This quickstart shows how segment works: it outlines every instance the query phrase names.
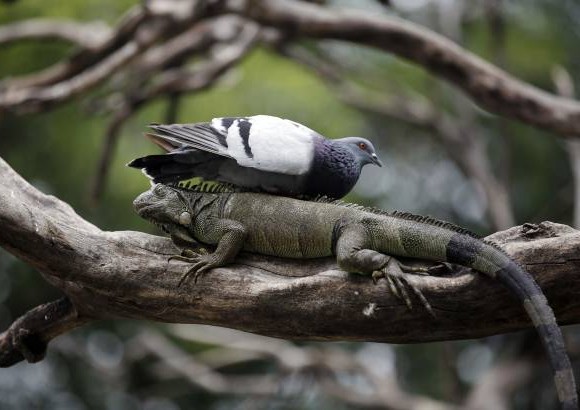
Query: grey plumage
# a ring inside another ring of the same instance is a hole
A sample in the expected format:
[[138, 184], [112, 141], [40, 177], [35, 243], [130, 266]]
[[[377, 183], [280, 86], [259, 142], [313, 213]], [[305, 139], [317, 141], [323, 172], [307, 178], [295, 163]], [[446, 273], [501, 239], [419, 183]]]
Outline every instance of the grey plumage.
[[194, 177], [233, 184], [251, 190], [294, 196], [310, 196], [325, 195], [339, 199], [350, 191], [358, 179], [362, 167], [370, 162], [382, 166], [369, 140], [356, 137], [349, 137], [336, 140], [329, 140], [312, 130], [293, 121], [265, 115], [248, 117], [233, 117], [217, 118], [207, 123], [162, 125], [152, 125], [153, 132], [147, 135], [169, 153], [138, 158], [127, 165], [140, 168], [156, 183], [173, 183]]

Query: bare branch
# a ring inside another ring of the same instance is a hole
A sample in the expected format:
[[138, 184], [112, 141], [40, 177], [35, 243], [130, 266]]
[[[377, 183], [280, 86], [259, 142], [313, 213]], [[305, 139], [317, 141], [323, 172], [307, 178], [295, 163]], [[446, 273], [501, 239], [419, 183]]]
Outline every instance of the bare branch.
[[[228, 70], [247, 55], [251, 50], [258, 38], [259, 30], [253, 23], [247, 23], [235, 27], [235, 40], [228, 44], [217, 44], [212, 48], [213, 52], [209, 58], [201, 62], [192, 70], [180, 68], [170, 68], [162, 72], [150, 86], [146, 86], [140, 82], [138, 87], [127, 95], [122, 97], [122, 101], [115, 105], [114, 116], [107, 129], [105, 140], [92, 185], [90, 194], [91, 202], [96, 203], [101, 196], [105, 186], [111, 159], [123, 125], [134, 113], [146, 103], [150, 102], [159, 97], [198, 91], [205, 89], [211, 86]], [[175, 57], [183, 52], [190, 52], [197, 51], [198, 46], [209, 44], [223, 37], [223, 33], [211, 37], [203, 41], [199, 41], [186, 45], [186, 49], [179, 48], [168, 48], [166, 54]], [[214, 28], [221, 23], [229, 25], [229, 31], [236, 22], [241, 23], [239, 19], [230, 17], [217, 21], [215, 25], [204, 26]], [[153, 61], [176, 61], [171, 58], [167, 60], [153, 58], [146, 67], [152, 68]], [[147, 72], [145, 67], [143, 74], [146, 80]], [[153, 56], [161, 51], [153, 50]], [[200, 30], [195, 30], [198, 35]]]
[[239, 32], [235, 41], [230, 44], [219, 45], [213, 48], [210, 58], [206, 61], [201, 62], [194, 70], [179, 69], [167, 70], [159, 75], [156, 79], [155, 83], [149, 91], [147, 96], [142, 97], [148, 101], [161, 95], [165, 95], [177, 92], [183, 93], [197, 91], [207, 88], [226, 71], [237, 63], [246, 56], [252, 49], [259, 37], [260, 32], [257, 26], [250, 24], [246, 24], [242, 31]]
[[507, 190], [492, 173], [483, 142], [480, 136], [463, 128], [456, 120], [427, 100], [407, 95], [389, 96], [382, 92], [366, 90], [347, 82], [344, 75], [337, 69], [338, 63], [319, 58], [302, 48], [283, 46], [277, 48], [282, 54], [312, 69], [343, 102], [360, 110], [386, 116], [426, 130], [439, 140], [450, 156], [464, 174], [480, 185], [487, 200], [488, 210], [491, 225], [497, 230], [513, 226], [514, 220]]
[[580, 135], [580, 102], [553, 95], [523, 82], [485, 61], [435, 32], [391, 16], [371, 14], [354, 10], [339, 10], [299, 1], [277, 0], [260, 0], [243, 2], [231, 0], [226, 4], [229, 10], [245, 15], [267, 25], [275, 26], [298, 36], [345, 40], [382, 49], [414, 62], [448, 81], [470, 95], [477, 104], [493, 113], [512, 118], [567, 136]]
[[0, 26], [0, 45], [23, 40], [52, 40], [56, 39], [70, 42], [87, 49], [94, 49], [111, 36], [111, 30], [104, 22], [80, 23], [63, 20], [64, 21], [55, 20], [33, 19]]
[[23, 112], [32, 112], [37, 111], [47, 106], [61, 102], [90, 89], [109, 77], [118, 69], [128, 63], [159, 38], [163, 29], [162, 25], [157, 24], [152, 26], [148, 26], [136, 33], [136, 38], [130, 41], [92, 67], [73, 77], [49, 87], [41, 88], [8, 89], [0, 93], [0, 110], [4, 109], [17, 110]]
[[[0, 90], [21, 89], [52, 85], [70, 78], [109, 55], [130, 40], [141, 24], [147, 19], [148, 15], [145, 9], [140, 5], [132, 8], [121, 18], [119, 23], [111, 33], [109, 38], [105, 39], [101, 45], [92, 49], [81, 49], [67, 60], [56, 64], [44, 70], [25, 76], [10, 79], [1, 83]], [[2, 93], [0, 93], [0, 100], [2, 97]]]
[[105, 188], [107, 178], [113, 154], [120, 136], [121, 130], [124, 124], [131, 116], [134, 112], [134, 108], [124, 102], [115, 113], [107, 128], [101, 153], [98, 160], [96, 172], [91, 185], [89, 197], [92, 204], [95, 205], [100, 199]]
[[56, 301], [39, 306], [18, 319], [4, 332], [0, 336], [0, 367], [8, 367], [25, 359], [32, 364], [44, 358], [48, 342], [55, 337], [63, 333], [71, 330], [87, 322], [88, 318], [80, 318], [74, 307], [66, 297]]
[[[0, 245], [38, 269], [46, 280], [64, 292], [82, 317], [98, 318], [124, 317], [170, 322], [212, 324], [278, 337], [317, 340], [360, 340], [402, 343], [480, 337], [529, 327], [530, 323], [519, 303], [497, 283], [480, 275], [463, 275], [451, 278], [412, 276], [408, 278], [430, 301], [436, 315], [435, 321], [422, 309], [407, 310], [406, 305], [389, 292], [387, 284], [381, 281], [375, 286], [369, 278], [338, 271], [334, 259], [288, 260], [245, 254], [233, 265], [216, 269], [196, 283], [189, 282], [176, 286], [189, 265], [183, 261], [168, 260], [168, 256], [178, 252], [169, 239], [133, 232], [104, 232], [82, 219], [67, 205], [53, 197], [42, 194], [23, 180], [4, 162], [0, 160]], [[564, 225], [546, 224], [512, 228], [493, 238], [532, 273], [547, 295], [561, 323], [580, 323], [579, 281], [574, 280], [579, 268], [580, 233]]]
[[192, 55], [208, 49], [213, 44], [217, 42], [225, 43], [234, 41], [239, 34], [243, 27], [249, 23], [243, 19], [233, 15], [225, 15], [203, 20], [189, 29], [161, 44], [148, 50], [139, 61], [139, 73], [151, 73], [157, 70], [169, 67]]

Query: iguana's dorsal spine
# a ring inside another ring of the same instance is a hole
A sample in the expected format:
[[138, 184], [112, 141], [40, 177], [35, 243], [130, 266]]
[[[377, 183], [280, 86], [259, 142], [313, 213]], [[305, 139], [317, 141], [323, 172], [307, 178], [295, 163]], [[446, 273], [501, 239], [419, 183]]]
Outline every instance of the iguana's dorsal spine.
[[168, 186], [182, 190], [195, 193], [203, 193], [218, 194], [222, 193], [245, 192], [250, 192], [239, 187], [231, 184], [218, 182], [207, 181], [203, 181], [199, 182], [194, 179], [188, 179], [190, 180], [181, 181], [177, 183], [168, 184]]
[[347, 202], [326, 197], [327, 196], [321, 196], [313, 199], [314, 202], [327, 203], [371, 213], [378, 215], [382, 215], [407, 220], [439, 227], [470, 236], [477, 239], [482, 239], [481, 236], [467, 229], [452, 223], [440, 220], [430, 216], [420, 215], [405, 211], [400, 211], [396, 210], [392, 211], [387, 211], [379, 208], [360, 205]]

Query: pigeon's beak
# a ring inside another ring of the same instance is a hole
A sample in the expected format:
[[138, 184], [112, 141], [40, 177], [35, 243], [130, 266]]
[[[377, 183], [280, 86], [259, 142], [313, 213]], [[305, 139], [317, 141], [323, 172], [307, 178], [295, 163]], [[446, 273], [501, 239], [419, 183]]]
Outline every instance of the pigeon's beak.
[[382, 167], [383, 165], [382, 161], [380, 160], [376, 154], [377, 153], [373, 153], [372, 155], [371, 153], [372, 162], [377, 165], [377, 166]]

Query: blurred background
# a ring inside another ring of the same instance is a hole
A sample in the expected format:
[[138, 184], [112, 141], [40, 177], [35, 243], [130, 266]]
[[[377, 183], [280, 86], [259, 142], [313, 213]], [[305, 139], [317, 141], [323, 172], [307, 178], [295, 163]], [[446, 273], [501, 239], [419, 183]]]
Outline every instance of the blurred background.
[[[132, 159], [158, 150], [141, 135], [149, 122], [198, 122], [221, 116], [268, 114], [296, 120], [331, 138], [357, 134], [373, 141], [386, 167], [366, 167], [348, 201], [430, 215], [463, 225], [484, 236], [517, 224], [547, 220], [578, 226], [578, 213], [574, 209], [574, 165], [580, 163], [580, 147], [547, 132], [484, 112], [456, 89], [416, 66], [382, 52], [331, 40], [285, 40], [274, 29], [244, 43], [244, 33], [227, 34], [234, 23], [223, 20], [217, 40], [171, 56], [169, 42], [198, 23], [194, 15], [191, 23], [180, 21], [173, 32], [163, 31], [147, 50], [113, 69], [103, 78], [56, 101], [27, 104], [0, 112], [0, 156], [36, 187], [69, 203], [80, 215], [105, 230], [135, 230], [160, 233], [133, 213], [132, 199], [150, 185], [141, 173], [124, 165]], [[269, 409], [448, 408], [484, 398], [489, 408], [546, 409], [556, 406], [552, 377], [535, 333], [523, 332], [479, 340], [398, 346], [366, 343], [296, 343], [214, 328], [117, 320], [92, 324], [59, 337], [50, 346], [47, 359], [35, 365], [23, 363], [0, 371], [0, 409]], [[525, 81], [555, 93], [571, 96], [580, 76], [580, 2], [537, 0], [521, 3], [505, 0], [392, 0], [389, 5], [376, 1], [328, 1], [328, 7], [341, 6], [398, 16], [434, 30]], [[133, 16], [140, 3], [133, 0], [62, 0], [58, 3], [35, 0], [0, 1], [0, 92], [16, 84], [56, 84], [59, 80], [57, 67], [68, 60], [90, 69], [103, 60], [85, 58], [87, 53], [106, 57], [102, 43]], [[0, 326], [2, 330], [28, 309], [61, 296], [28, 266], [0, 248]], [[63, 21], [79, 23], [84, 29], [72, 27], [72, 40], [60, 35], [17, 35], [20, 22], [39, 18], [65, 28]], [[163, 82], [170, 71], [189, 70], [190, 86], [185, 91]], [[574, 362], [580, 351], [580, 333], [572, 326], [565, 330]], [[229, 61], [227, 51], [245, 49]], [[179, 1], [164, 2], [177, 8]]]

